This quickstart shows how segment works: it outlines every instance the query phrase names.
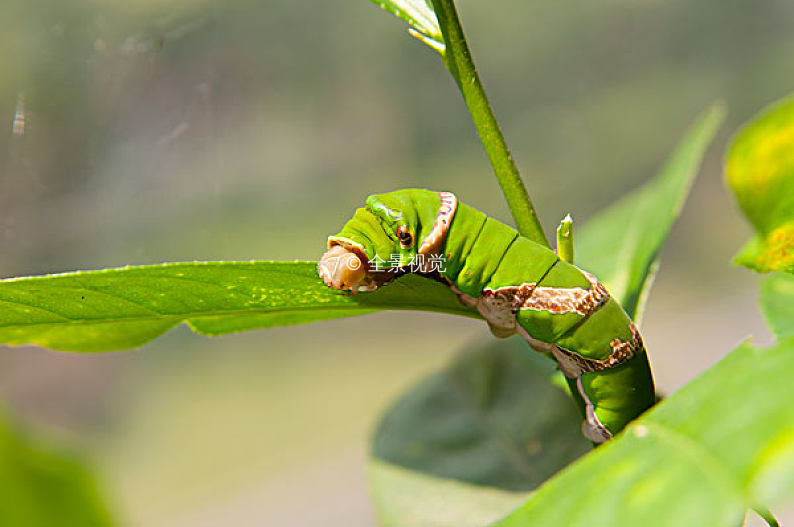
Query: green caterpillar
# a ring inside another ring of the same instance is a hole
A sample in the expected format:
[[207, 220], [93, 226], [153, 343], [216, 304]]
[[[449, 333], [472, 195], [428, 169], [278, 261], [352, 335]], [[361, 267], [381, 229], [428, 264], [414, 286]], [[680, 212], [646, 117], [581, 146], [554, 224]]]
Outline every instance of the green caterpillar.
[[338, 290], [372, 291], [406, 272], [418, 273], [445, 282], [464, 304], [476, 307], [497, 337], [507, 337], [517, 332], [536, 350], [552, 356], [567, 379], [573, 393], [578, 393], [584, 418], [581, 431], [592, 441], [603, 442], [618, 432], [630, 421], [654, 404], [655, 391], [646, 351], [636, 327], [620, 306], [595, 277], [559, 259], [553, 251], [519, 235], [515, 230], [458, 201], [454, 194], [420, 189], [406, 189], [368, 197], [364, 208], [359, 208], [338, 235], [328, 237], [328, 249], [318, 264], [318, 272], [325, 284]]

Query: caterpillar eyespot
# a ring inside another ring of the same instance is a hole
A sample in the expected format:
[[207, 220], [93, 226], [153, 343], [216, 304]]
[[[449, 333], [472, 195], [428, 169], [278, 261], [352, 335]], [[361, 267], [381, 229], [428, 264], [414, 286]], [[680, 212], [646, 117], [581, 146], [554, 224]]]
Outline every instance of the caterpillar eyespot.
[[[368, 197], [364, 208], [358, 209], [339, 234], [329, 238], [327, 251], [318, 263], [318, 271], [326, 285], [340, 290], [371, 291], [389, 282], [397, 273], [374, 272], [372, 262], [403, 262], [406, 258], [428, 262], [408, 271], [431, 276], [446, 283], [464, 305], [475, 307], [498, 338], [519, 333], [534, 350], [552, 355], [572, 388], [584, 400], [582, 434], [596, 442], [606, 441], [655, 403], [654, 384], [644, 345], [637, 329], [620, 306], [595, 277], [559, 259], [553, 251], [519, 235], [515, 230], [458, 201], [452, 193], [415, 189], [405, 189]], [[355, 273], [330, 264], [346, 254], [354, 254], [356, 261], [370, 261]], [[396, 217], [402, 224], [392, 228]]]
[[413, 237], [406, 227], [402, 226], [398, 228], [397, 233], [400, 245], [403, 249], [407, 249], [413, 246]]

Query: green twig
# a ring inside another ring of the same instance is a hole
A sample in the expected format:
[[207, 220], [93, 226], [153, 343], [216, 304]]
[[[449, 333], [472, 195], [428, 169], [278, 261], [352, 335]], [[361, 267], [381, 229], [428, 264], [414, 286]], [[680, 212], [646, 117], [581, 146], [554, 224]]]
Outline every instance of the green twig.
[[779, 523], [773, 514], [767, 509], [760, 507], [758, 507], [753, 509], [767, 524], [770, 527], [780, 527]]
[[519, 232], [523, 235], [550, 248], [550, 246], [500, 129], [477, 73], [454, 5], [454, 0], [431, 0], [443, 35], [445, 45], [444, 62], [459, 87], [508, 204]]
[[573, 221], [569, 213], [561, 222], [556, 231], [557, 237], [557, 254], [561, 260], [570, 264], [574, 263], [573, 223]]

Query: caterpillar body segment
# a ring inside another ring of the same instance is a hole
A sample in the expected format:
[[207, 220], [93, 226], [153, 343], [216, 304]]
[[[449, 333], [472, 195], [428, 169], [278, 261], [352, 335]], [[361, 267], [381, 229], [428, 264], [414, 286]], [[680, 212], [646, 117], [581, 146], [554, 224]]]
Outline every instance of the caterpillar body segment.
[[365, 207], [358, 209], [339, 234], [329, 237], [328, 250], [318, 263], [318, 272], [326, 284], [339, 290], [372, 291], [405, 271], [427, 275], [446, 282], [464, 304], [478, 308], [496, 337], [506, 337], [519, 333], [534, 349], [554, 357], [573, 391], [581, 396], [584, 435], [595, 442], [606, 441], [655, 402], [654, 385], [645, 349], [637, 329], [619, 305], [595, 277], [559, 259], [553, 251], [519, 235], [515, 230], [458, 201], [452, 193], [417, 189], [406, 189], [368, 197]]

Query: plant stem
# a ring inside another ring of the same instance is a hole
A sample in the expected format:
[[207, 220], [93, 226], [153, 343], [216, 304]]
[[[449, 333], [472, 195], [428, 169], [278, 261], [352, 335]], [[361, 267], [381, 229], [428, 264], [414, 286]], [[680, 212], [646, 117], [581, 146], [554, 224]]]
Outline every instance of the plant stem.
[[570, 264], [574, 263], [573, 223], [573, 221], [569, 213], [561, 222], [556, 231], [557, 239], [556, 251], [560, 259]]
[[454, 0], [431, 0], [443, 35], [445, 45], [444, 62], [459, 87], [512, 214], [518, 230], [522, 235], [551, 248], [505, 140], [502, 134], [477, 73], [454, 5]]
[[754, 508], [753, 510], [766, 522], [769, 527], [780, 527], [779, 523], [773, 514], [767, 509], [758, 507], [760, 508]]

